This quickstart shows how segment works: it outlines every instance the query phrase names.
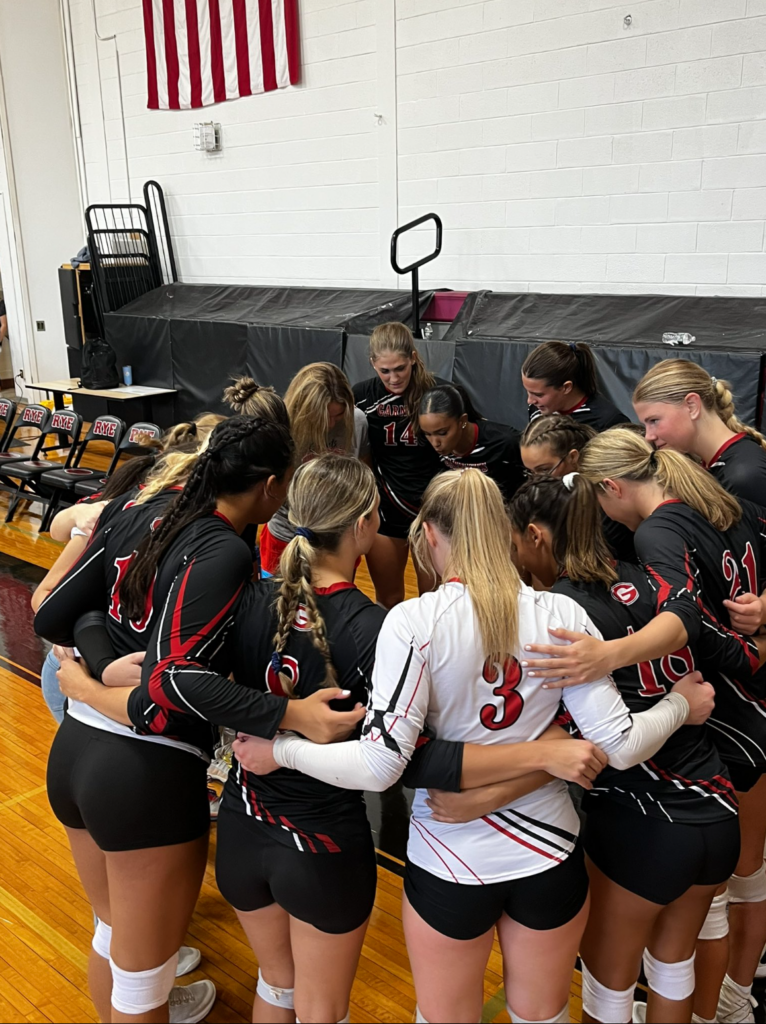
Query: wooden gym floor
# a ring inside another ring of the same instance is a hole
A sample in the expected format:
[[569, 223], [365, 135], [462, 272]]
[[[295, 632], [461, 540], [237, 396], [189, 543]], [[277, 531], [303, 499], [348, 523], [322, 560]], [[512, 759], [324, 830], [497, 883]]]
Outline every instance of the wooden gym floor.
[[[93, 1021], [97, 1019], [88, 995], [86, 971], [93, 919], [73, 865], [64, 833], [48, 806], [45, 789], [45, 765], [55, 728], [38, 687], [44, 645], [33, 636], [29, 595], [61, 548], [46, 535], [38, 536], [39, 506], [18, 513], [13, 523], [2, 525], [7, 507], [7, 496], [0, 497], [0, 690], [3, 708], [0, 723], [0, 1022], [24, 1021], [45, 1022]], [[351, 1022], [408, 1022], [414, 1019], [415, 997], [400, 920], [401, 877], [380, 866], [376, 902], [351, 997]], [[203, 950], [201, 968], [181, 983], [207, 977], [217, 985], [218, 999], [207, 1020], [211, 1022], [250, 1022], [257, 965], [234, 914], [218, 892], [214, 879], [215, 832], [212, 828], [208, 872], [186, 942]], [[502, 989], [501, 959], [496, 945], [486, 972], [483, 1021], [509, 1021]], [[569, 1004], [573, 1020], [581, 1021], [580, 974], [575, 970]], [[414, 573], [410, 564], [407, 577], [408, 597], [416, 593]], [[363, 591], [373, 593], [364, 566], [358, 579]]]

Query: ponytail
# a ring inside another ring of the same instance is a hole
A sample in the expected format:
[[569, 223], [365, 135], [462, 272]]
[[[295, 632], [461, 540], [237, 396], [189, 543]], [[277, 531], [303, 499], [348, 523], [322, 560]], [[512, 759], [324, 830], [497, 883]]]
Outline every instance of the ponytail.
[[594, 356], [589, 346], [581, 342], [565, 342], [553, 340], [543, 343], [533, 350], [523, 363], [521, 372], [524, 377], [542, 380], [549, 386], [560, 389], [568, 380], [588, 397], [598, 394], [598, 380]]
[[120, 586], [121, 603], [129, 620], [139, 619], [143, 614], [150, 589], [160, 562], [180, 533], [194, 521], [212, 513], [220, 496], [242, 494], [272, 475], [281, 479], [292, 463], [293, 449], [289, 433], [284, 426], [261, 420], [236, 416], [221, 422], [212, 433], [206, 450], [197, 457], [185, 486], [178, 496], [170, 503], [157, 528], [143, 538]]
[[553, 554], [559, 568], [573, 581], [600, 584], [607, 587], [618, 580], [612, 556], [603, 534], [602, 515], [594, 486], [580, 473], [572, 473], [563, 478], [541, 477], [528, 481], [515, 494], [510, 507], [511, 522], [514, 530], [523, 534], [531, 523], [543, 524], [550, 530], [553, 540]]
[[766, 439], [759, 431], [743, 423], [736, 415], [731, 386], [728, 382], [711, 377], [703, 367], [689, 360], [674, 359], [660, 361], [648, 371], [637, 385], [632, 397], [634, 404], [653, 403], [681, 405], [689, 394], [698, 394], [705, 410], [714, 412], [733, 433], [745, 433], [766, 450]]
[[290, 521], [296, 528], [296, 534], [284, 550], [280, 559], [278, 581], [280, 588], [276, 606], [278, 625], [274, 640], [275, 650], [271, 664], [279, 676], [284, 693], [290, 697], [295, 697], [293, 681], [282, 669], [282, 657], [301, 605], [305, 609], [307, 621], [313, 643], [324, 659], [326, 668], [324, 686], [337, 686], [337, 673], [332, 662], [325, 624], [317, 604], [313, 586], [313, 569], [321, 553], [334, 553], [347, 530], [358, 522], [359, 518], [372, 516], [377, 502], [377, 488], [372, 471], [359, 460], [336, 454], [325, 454], [305, 464], [298, 469], [291, 483], [288, 499]]
[[136, 500], [137, 505], [145, 503], [163, 491], [180, 485], [185, 481], [198, 456], [207, 446], [211, 433], [226, 418], [218, 414], [204, 413], [192, 422], [179, 424], [169, 430], [163, 439], [162, 452]]
[[409, 359], [413, 359], [412, 372], [409, 385], [404, 395], [408, 407], [411, 425], [416, 430], [421, 401], [426, 392], [435, 386], [436, 382], [434, 377], [427, 369], [414, 343], [414, 339], [411, 330], [400, 322], [390, 322], [378, 326], [374, 329], [370, 338], [370, 360], [373, 365], [384, 352], [398, 353]]
[[736, 499], [721, 487], [711, 475], [682, 454], [669, 449], [655, 451], [647, 441], [633, 431], [615, 428], [596, 437], [587, 444], [580, 456], [579, 471], [597, 486], [607, 479], [624, 479], [639, 482], [655, 482], [666, 493], [691, 507], [719, 530], [725, 531], [741, 520], [742, 510]]
[[424, 394], [419, 404], [418, 411], [419, 415], [433, 414], [446, 416], [452, 419], [460, 419], [461, 415], [466, 415], [469, 422], [476, 422], [482, 418], [475, 408], [465, 388], [458, 384], [443, 384], [429, 388]]
[[457, 577], [468, 589], [480, 631], [486, 659], [502, 664], [515, 655], [518, 646], [519, 618], [518, 607], [520, 580], [511, 559], [512, 542], [509, 522], [501, 493], [496, 483], [475, 468], [438, 474], [425, 491], [419, 515], [410, 528], [409, 538], [413, 553], [419, 565], [434, 574], [423, 524], [428, 522], [450, 540], [450, 555], [444, 573], [445, 578]]

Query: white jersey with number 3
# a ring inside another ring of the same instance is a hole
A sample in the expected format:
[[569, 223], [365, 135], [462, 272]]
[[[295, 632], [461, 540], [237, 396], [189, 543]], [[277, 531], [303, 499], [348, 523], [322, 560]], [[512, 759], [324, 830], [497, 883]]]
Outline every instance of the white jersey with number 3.
[[[396, 606], [386, 617], [378, 640], [371, 701], [361, 743], [379, 743], [409, 760], [425, 724], [441, 739], [476, 744], [505, 744], [536, 740], [555, 720], [561, 696], [583, 734], [608, 754], [620, 745], [631, 726], [631, 716], [614, 684], [606, 678], [589, 685], [546, 690], [521, 667], [525, 644], [557, 642], [549, 636], [549, 628], [559, 627], [602, 637], [584, 610], [567, 596], [521, 588], [519, 603], [519, 651], [503, 666], [486, 661], [470, 595], [461, 581], [449, 581], [436, 591]], [[555, 781], [483, 818], [462, 824], [437, 823], [431, 816], [423, 789], [417, 791], [411, 816], [408, 855], [412, 863], [445, 880], [468, 884], [493, 883], [540, 873], [565, 860], [574, 848], [580, 824], [564, 783]]]

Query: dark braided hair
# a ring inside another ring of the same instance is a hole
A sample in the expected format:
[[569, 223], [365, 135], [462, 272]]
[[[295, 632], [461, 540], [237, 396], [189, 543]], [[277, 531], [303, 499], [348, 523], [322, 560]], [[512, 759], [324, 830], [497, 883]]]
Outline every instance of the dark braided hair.
[[179, 534], [194, 521], [213, 512], [219, 496], [242, 494], [270, 476], [283, 477], [293, 461], [293, 443], [286, 425], [270, 421], [242, 416], [234, 416], [218, 424], [211, 434], [207, 449], [197, 458], [184, 488], [167, 508], [157, 529], [143, 538], [120, 586], [121, 603], [129, 620], [136, 620], [143, 614], [148, 593], [160, 562]]
[[521, 435], [520, 447], [531, 447], [544, 444], [548, 445], [557, 458], [564, 458], [571, 451], [581, 451], [589, 441], [596, 436], [596, 431], [588, 425], [561, 413], [553, 413], [538, 417], [530, 422]]
[[468, 421], [473, 422], [483, 418], [477, 411], [464, 387], [458, 384], [443, 384], [430, 388], [424, 393], [419, 406], [419, 415], [433, 414], [444, 415], [450, 418], [459, 419], [463, 414], [467, 415]]

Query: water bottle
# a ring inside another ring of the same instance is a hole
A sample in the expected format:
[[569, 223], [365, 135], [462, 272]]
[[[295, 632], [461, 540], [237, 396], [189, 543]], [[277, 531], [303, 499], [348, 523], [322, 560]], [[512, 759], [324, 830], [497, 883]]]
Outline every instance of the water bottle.
[[685, 332], [665, 332], [662, 336], [662, 342], [672, 346], [676, 346], [680, 344], [684, 345], [688, 345], [696, 340], [695, 336]]
[[123, 379], [124, 384], [129, 387], [133, 385], [132, 370], [132, 365], [127, 365], [122, 367]]

